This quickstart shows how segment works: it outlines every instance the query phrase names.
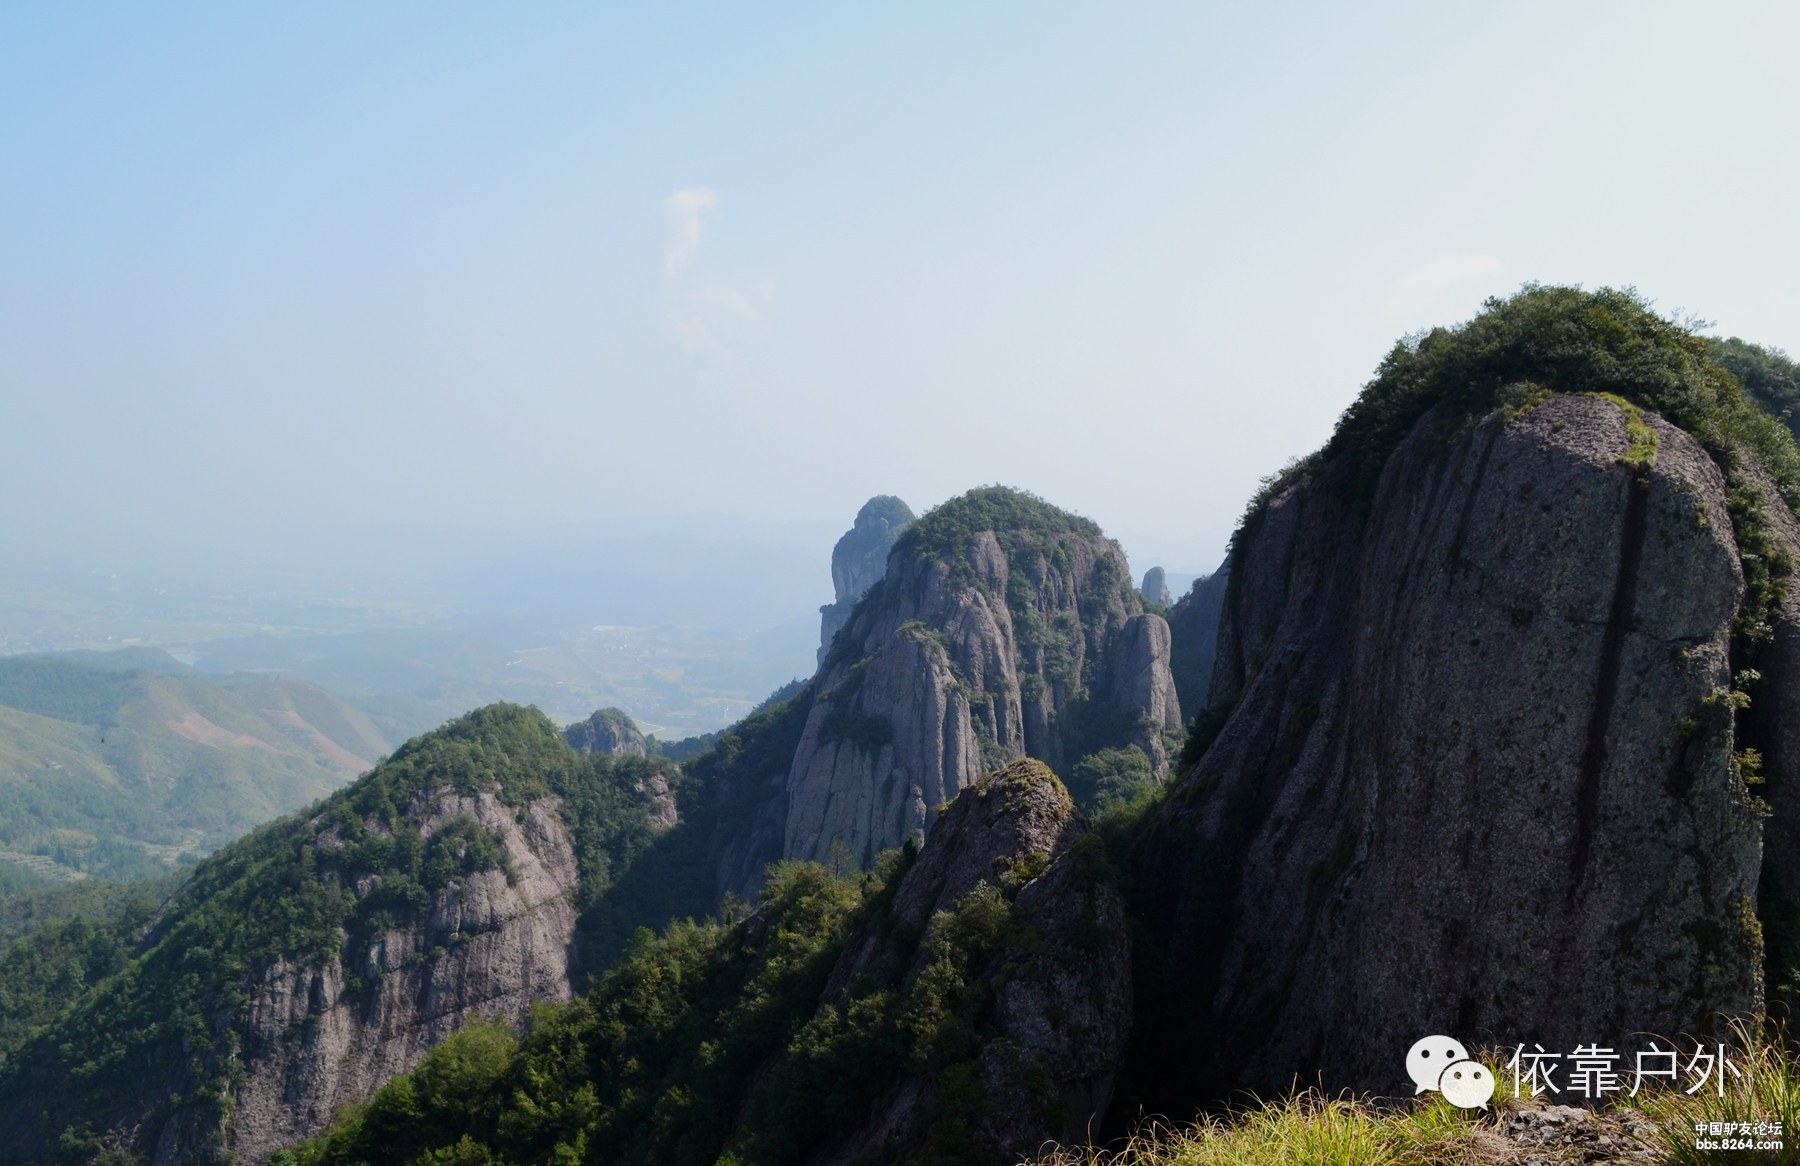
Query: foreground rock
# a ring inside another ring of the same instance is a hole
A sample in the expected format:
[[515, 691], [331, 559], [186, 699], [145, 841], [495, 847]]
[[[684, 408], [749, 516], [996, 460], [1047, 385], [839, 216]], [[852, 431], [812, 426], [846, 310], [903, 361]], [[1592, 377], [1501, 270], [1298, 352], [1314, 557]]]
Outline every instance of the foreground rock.
[[[1722, 1014], [1757, 1012], [1763, 1004], [1763, 941], [1757, 911], [1762, 816], [1740, 769], [1733, 655], [1748, 607], [1734, 516], [1744, 513], [1717, 462], [1695, 439], [1656, 415], [1591, 395], [1538, 395], [1529, 407], [1459, 426], [1439, 409], [1420, 417], [1360, 495], [1352, 456], [1323, 459], [1272, 492], [1237, 535], [1210, 697], [1223, 731], [1161, 808], [1141, 856], [1152, 922], [1167, 947], [1165, 1012], [1144, 1035], [1145, 1063], [1167, 1071], [1187, 1098], [1320, 1079], [1329, 1087], [1395, 1092], [1405, 1048], [1420, 1035], [1443, 1031], [1473, 1045], [1630, 1046], [1634, 1033], [1702, 1033]], [[1798, 692], [1764, 681], [1754, 700], [1784, 709]]]
[[[967, 1151], [972, 1160], [1019, 1161], [1049, 1140], [1078, 1142], [1107, 1108], [1131, 1023], [1131, 977], [1124, 904], [1099, 846], [1056, 776], [1039, 762], [1023, 759], [974, 783], [944, 814], [898, 887], [892, 904], [895, 927], [864, 935], [841, 958], [831, 977], [827, 1003], [892, 957], [895, 934], [927, 934], [975, 896], [1003, 889], [994, 903], [1010, 898], [1005, 942], [968, 977], [973, 984], [998, 984], [977, 1025], [984, 1034], [970, 1077], [987, 1101], [978, 1108]], [[929, 1120], [951, 1105], [945, 1079], [905, 1075], [874, 1105], [866, 1125], [809, 1157], [813, 1165], [932, 1160], [943, 1147]], [[918, 978], [932, 951], [928, 942], [915, 952], [901, 980]]]

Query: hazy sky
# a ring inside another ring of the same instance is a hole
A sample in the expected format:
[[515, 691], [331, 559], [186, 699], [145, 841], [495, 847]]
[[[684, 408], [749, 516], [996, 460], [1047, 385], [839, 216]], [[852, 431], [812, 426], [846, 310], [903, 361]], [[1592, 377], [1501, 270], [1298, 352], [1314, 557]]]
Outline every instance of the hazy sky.
[[1396, 336], [1470, 314], [1481, 298], [1528, 280], [1627, 285], [1761, 343], [1800, 347], [1800, 86], [1793, 64], [1800, 8], [1790, 4], [1050, 4], [1024, 4], [7, 5], [0, 12], [0, 517], [15, 547], [52, 558], [68, 542], [147, 536], [192, 541], [415, 524], [485, 530], [709, 512], [842, 527], [870, 493], [895, 492], [920, 509], [978, 483], [1018, 484], [1101, 521], [1142, 567], [1211, 568], [1257, 479], [1320, 442]]

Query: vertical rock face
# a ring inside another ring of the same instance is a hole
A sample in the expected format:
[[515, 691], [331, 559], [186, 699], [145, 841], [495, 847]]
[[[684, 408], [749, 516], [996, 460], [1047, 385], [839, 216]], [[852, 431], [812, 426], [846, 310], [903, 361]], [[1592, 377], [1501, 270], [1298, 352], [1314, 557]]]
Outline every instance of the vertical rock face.
[[916, 517], [906, 503], [897, 497], [884, 495], [871, 498], [859, 511], [852, 526], [835, 545], [832, 557], [832, 573], [835, 601], [821, 608], [821, 645], [818, 652], [819, 663], [823, 664], [836, 635], [849, 621], [857, 601], [883, 577], [891, 549], [905, 528]]
[[1179, 731], [1182, 716], [1168, 668], [1169, 632], [1161, 617], [1144, 611], [1121, 551], [1092, 524], [1016, 491], [987, 487], [945, 504], [915, 524], [893, 549], [886, 578], [860, 605], [815, 678], [816, 697], [788, 775], [785, 853], [790, 857], [822, 859], [839, 843], [862, 862], [932, 823], [937, 807], [953, 799], [985, 769], [1028, 755], [1062, 766], [1100, 747], [1136, 744], [1166, 771], [1165, 732]]
[[1146, 571], [1139, 590], [1147, 602], [1160, 606], [1166, 606], [1172, 601], [1164, 569], [1158, 565]]
[[[1761, 678], [1749, 685], [1748, 734], [1760, 747], [1766, 783], [1760, 786], [1772, 811], [1764, 826], [1764, 860], [1758, 892], [1758, 911], [1767, 947], [1766, 972], [1770, 1011], [1785, 1009], [1790, 1016], [1800, 1004], [1800, 589], [1789, 575], [1781, 589], [1779, 602], [1770, 619], [1769, 639], [1754, 662]], [[1765, 474], [1750, 475], [1770, 537], [1760, 556], [1776, 566], [1800, 564], [1800, 524]], [[1800, 371], [1787, 367], [1800, 383]]]
[[[296, 967], [285, 959], [263, 971], [239, 1020], [242, 1078], [229, 1131], [229, 1149], [240, 1161], [261, 1162], [275, 1150], [319, 1132], [342, 1105], [365, 1098], [389, 1078], [414, 1066], [432, 1046], [473, 1019], [493, 1019], [522, 1025], [534, 1003], [570, 998], [570, 955], [576, 918], [569, 899], [579, 880], [573, 845], [552, 801], [537, 802], [519, 815], [489, 792], [471, 796], [446, 787], [419, 799], [412, 808], [426, 839], [458, 820], [472, 820], [502, 839], [508, 868], [483, 871], [440, 890], [423, 913], [324, 966]], [[156, 1159], [172, 1164], [188, 1160], [177, 1143]]]
[[1405, 1048], [1420, 1035], [1449, 1032], [1472, 1047], [1537, 1041], [1554, 1051], [1594, 1042], [1629, 1049], [1635, 1033], [1701, 1032], [1713, 1015], [1761, 1006], [1761, 933], [1754, 913], [1761, 851], [1759, 815], [1733, 761], [1729, 711], [1733, 627], [1745, 590], [1724, 477], [1699, 443], [1660, 418], [1592, 396], [1552, 396], [1510, 422], [1499, 413], [1447, 440], [1441, 417], [1429, 413], [1387, 459], [1368, 503], [1341, 488], [1347, 465], [1329, 461], [1269, 499], [1237, 536], [1210, 700], [1230, 716], [1213, 746], [1163, 805], [1145, 853], [1176, 994], [1161, 1055], [1174, 1059], [1186, 1040], [1210, 1053], [1180, 1069], [1205, 1089], [1282, 1086], [1296, 1077], [1362, 1090], [1401, 1091]]
[[1196, 581], [1192, 589], [1178, 601], [1168, 615], [1171, 634], [1171, 655], [1170, 666], [1182, 708], [1191, 716], [1208, 705], [1208, 696], [1215, 657], [1218, 628], [1229, 578], [1228, 561], [1216, 571]]
[[564, 730], [564, 738], [582, 755], [601, 754], [612, 756], [648, 756], [648, 745], [646, 739], [630, 716], [618, 708], [606, 708], [595, 711], [587, 720], [576, 723]]

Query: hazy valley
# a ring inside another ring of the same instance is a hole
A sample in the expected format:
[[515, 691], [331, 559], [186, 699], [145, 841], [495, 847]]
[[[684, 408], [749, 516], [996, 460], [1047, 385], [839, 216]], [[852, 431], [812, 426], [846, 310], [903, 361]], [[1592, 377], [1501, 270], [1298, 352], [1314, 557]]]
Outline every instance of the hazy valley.
[[[1471, 322], [1401, 341], [1318, 452], [1270, 476], [1248, 506], [1224, 566], [1177, 596], [1140, 577], [1098, 525], [1022, 490], [980, 486], [917, 516], [895, 498], [871, 498], [831, 554], [832, 601], [807, 620], [814, 668], [720, 731], [675, 742], [613, 707], [566, 719], [513, 702], [488, 704], [387, 751], [375, 721], [303, 682], [248, 674], [211, 681], [159, 656], [0, 658], [13, 790], [39, 790], [11, 848], [89, 837], [164, 855], [126, 803], [169, 830], [204, 803], [209, 839], [266, 820], [178, 880], [14, 894], [0, 979], [0, 1161], [997, 1163], [1126, 1135], [1142, 1113], [1196, 1114], [1247, 1088], [1268, 1096], [1311, 1074], [1329, 1089], [1398, 1095], [1413, 1028], [1456, 1033], [1474, 1049], [1695, 1033], [1723, 1042], [1785, 1008], [1797, 981], [1793, 716], [1800, 663], [1800, 449], [1791, 430], [1800, 371], [1778, 352], [1695, 334], [1626, 293], [1549, 287], [1492, 302]], [[1458, 1115], [1439, 1099], [1371, 1137], [1415, 1138], [1422, 1162], [1511, 1153], [1541, 1106], [1506, 1125]], [[1619, 1153], [1657, 1153], [1692, 1115], [1676, 1099], [1617, 1136]], [[176, 770], [208, 796], [143, 797]]]

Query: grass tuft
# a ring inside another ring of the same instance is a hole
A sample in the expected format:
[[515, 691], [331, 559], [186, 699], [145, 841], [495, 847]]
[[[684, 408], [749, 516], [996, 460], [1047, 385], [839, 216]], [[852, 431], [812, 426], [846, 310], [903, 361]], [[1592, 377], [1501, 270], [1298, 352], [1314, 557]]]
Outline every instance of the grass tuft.
[[1060, 1149], [1040, 1159], [1036, 1166], [1374, 1166], [1426, 1166], [1437, 1163], [1474, 1166], [1482, 1161], [1473, 1134], [1482, 1118], [1473, 1117], [1438, 1097], [1385, 1110], [1370, 1100], [1306, 1090], [1271, 1102], [1253, 1104], [1182, 1127], [1148, 1122], [1118, 1147], [1109, 1149]]

